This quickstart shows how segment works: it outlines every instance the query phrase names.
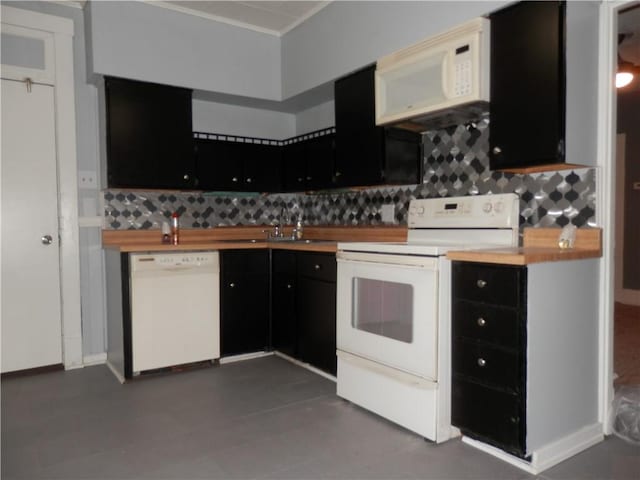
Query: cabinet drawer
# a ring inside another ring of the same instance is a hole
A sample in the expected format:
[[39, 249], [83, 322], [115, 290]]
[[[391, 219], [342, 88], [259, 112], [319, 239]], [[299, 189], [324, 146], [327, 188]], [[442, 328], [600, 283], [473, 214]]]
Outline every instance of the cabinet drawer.
[[522, 349], [520, 335], [523, 321], [521, 311], [510, 308], [505, 308], [479, 303], [470, 302], [462, 300], [456, 300], [453, 304], [453, 314], [452, 334], [454, 338], [465, 337], [477, 340], [498, 344], [505, 347], [520, 350]]
[[520, 365], [520, 357], [517, 353], [513, 353], [486, 345], [462, 340], [455, 340], [453, 345], [452, 370], [454, 374], [460, 374], [482, 383], [490, 384], [516, 392], [520, 391], [523, 384]]
[[525, 454], [526, 424], [526, 418], [523, 404], [518, 395], [498, 391], [484, 386], [458, 379], [454, 379], [452, 386], [452, 424], [462, 430], [463, 434], [501, 448], [522, 458]]
[[519, 307], [523, 304], [522, 297], [525, 291], [526, 271], [525, 267], [502, 266], [467, 262], [453, 262], [453, 298], [514, 307]]
[[298, 275], [300, 275], [316, 279], [331, 282], [336, 282], [336, 262], [335, 255], [331, 254], [301, 253], [298, 256]]
[[269, 264], [269, 258], [268, 251], [264, 250], [250, 249], [239, 249], [237, 250], [227, 250], [221, 252], [221, 264], [223, 273], [230, 272], [261, 273], [268, 272]]

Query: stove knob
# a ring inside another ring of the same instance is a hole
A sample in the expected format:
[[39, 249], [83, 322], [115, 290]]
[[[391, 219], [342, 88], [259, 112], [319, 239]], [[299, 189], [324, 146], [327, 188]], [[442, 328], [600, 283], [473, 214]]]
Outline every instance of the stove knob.
[[492, 204], [489, 202], [488, 202], [483, 205], [483, 211], [486, 213], [490, 213], [492, 210]]
[[425, 211], [425, 208], [423, 207], [417, 207], [416, 212], [419, 215], [423, 215]]

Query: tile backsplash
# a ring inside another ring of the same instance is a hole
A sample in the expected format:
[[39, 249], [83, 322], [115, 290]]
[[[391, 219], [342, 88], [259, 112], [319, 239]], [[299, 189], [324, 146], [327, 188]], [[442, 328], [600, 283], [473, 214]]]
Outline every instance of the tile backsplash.
[[424, 153], [424, 170], [423, 183], [416, 185], [376, 187], [362, 190], [332, 191], [309, 194], [225, 195], [196, 192], [151, 192], [108, 189], [104, 191], [105, 229], [158, 229], [176, 210], [181, 216], [181, 226], [188, 228], [207, 228], [226, 225], [270, 225], [280, 220], [284, 211], [284, 222], [302, 213], [306, 225], [381, 225], [381, 206], [387, 204], [394, 204], [396, 224], [406, 224], [408, 204], [411, 199], [515, 192], [520, 196], [521, 226], [562, 226], [571, 223], [579, 227], [595, 225], [595, 168], [589, 168], [520, 175], [489, 170], [488, 147], [489, 120], [485, 118], [473, 125], [462, 125], [425, 133], [423, 137]]

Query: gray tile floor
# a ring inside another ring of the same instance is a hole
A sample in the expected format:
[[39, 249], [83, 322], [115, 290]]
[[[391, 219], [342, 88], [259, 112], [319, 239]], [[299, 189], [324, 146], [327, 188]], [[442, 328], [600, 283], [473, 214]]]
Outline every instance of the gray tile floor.
[[[2, 380], [2, 479], [317, 479], [517, 479], [536, 478], [455, 440], [438, 446], [336, 397], [334, 383], [276, 357], [267, 357], [217, 367], [153, 377], [125, 385], [120, 385], [105, 366]], [[544, 473], [540, 479], [640, 479], [640, 449], [613, 437]]]

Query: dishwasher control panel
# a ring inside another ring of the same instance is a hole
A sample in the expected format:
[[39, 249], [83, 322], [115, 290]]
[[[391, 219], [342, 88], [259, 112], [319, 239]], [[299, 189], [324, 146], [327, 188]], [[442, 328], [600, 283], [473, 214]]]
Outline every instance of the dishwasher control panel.
[[212, 252], [191, 252], [153, 253], [134, 253], [130, 255], [131, 271], [164, 270], [174, 268], [178, 269], [193, 268], [218, 268], [219, 264], [219, 259], [217, 250]]

